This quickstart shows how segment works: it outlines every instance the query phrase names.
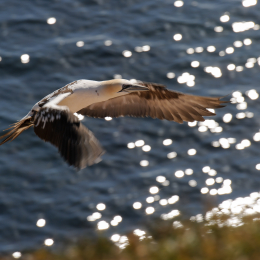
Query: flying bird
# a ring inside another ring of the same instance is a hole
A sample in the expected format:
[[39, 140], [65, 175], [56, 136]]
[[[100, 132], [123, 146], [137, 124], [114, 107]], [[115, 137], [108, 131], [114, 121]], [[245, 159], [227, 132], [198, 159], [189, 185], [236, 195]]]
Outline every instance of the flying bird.
[[123, 79], [115, 79], [101, 82], [81, 79], [73, 82], [51, 93], [35, 104], [26, 116], [12, 125], [7, 133], [0, 137], [3, 139], [0, 145], [13, 140], [30, 127], [33, 127], [36, 135], [43, 140], [52, 144], [57, 147], [62, 157], [66, 160], [68, 164], [80, 169], [98, 162], [104, 151], [92, 132], [85, 127], [80, 121], [76, 114], [81, 114], [87, 116], [97, 118], [129, 116], [136, 117], [150, 117], [183, 123], [183, 121], [193, 122], [194, 120], [199, 121], [204, 121], [203, 116], [211, 116], [216, 115], [207, 109], [212, 109], [224, 107], [223, 103], [227, 103], [229, 101], [221, 101], [221, 97], [204, 97], [191, 95], [169, 90], [164, 85], [153, 83], [149, 83], [138, 81], [134, 82]]

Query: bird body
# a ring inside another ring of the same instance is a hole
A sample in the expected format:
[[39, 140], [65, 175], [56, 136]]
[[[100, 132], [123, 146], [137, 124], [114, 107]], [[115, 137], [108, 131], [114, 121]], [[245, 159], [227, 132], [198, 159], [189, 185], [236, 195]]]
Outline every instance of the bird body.
[[227, 103], [227, 101], [220, 101], [220, 97], [207, 97], [195, 96], [169, 90], [164, 86], [156, 83], [134, 82], [123, 79], [115, 79], [106, 81], [77, 80], [51, 93], [35, 104], [26, 116], [9, 128], [7, 133], [0, 138], [5, 138], [0, 144], [1, 145], [8, 141], [12, 141], [25, 130], [33, 126], [35, 134], [45, 141], [49, 142], [58, 147], [60, 153], [69, 164], [81, 169], [98, 161], [104, 152], [99, 143], [92, 133], [82, 124], [74, 113], [82, 114], [91, 117], [100, 118], [125, 116], [144, 117], [148, 116], [154, 118], [164, 119], [181, 123], [184, 121], [204, 121], [203, 116], [210, 116], [215, 114], [206, 109], [223, 107], [222, 103]]

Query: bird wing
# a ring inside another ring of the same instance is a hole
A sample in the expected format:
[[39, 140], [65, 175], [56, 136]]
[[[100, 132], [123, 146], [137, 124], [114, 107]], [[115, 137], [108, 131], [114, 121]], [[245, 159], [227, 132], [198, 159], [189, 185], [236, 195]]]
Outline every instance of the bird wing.
[[85, 168], [86, 166], [91, 165], [98, 161], [100, 156], [105, 152], [101, 147], [98, 141], [94, 136], [92, 132], [85, 127], [79, 120], [76, 116], [65, 107], [57, 106], [43, 106], [39, 111], [35, 113], [34, 118], [34, 131], [36, 135], [45, 141], [49, 142], [58, 148], [59, 151], [63, 158], [67, 161], [69, 165], [72, 165], [79, 169]]
[[195, 120], [200, 121], [204, 121], [203, 116], [211, 116], [215, 114], [207, 110], [207, 108], [217, 108], [224, 107], [221, 103], [227, 103], [230, 101], [220, 101], [221, 97], [209, 97], [195, 96], [169, 90], [164, 86], [159, 84], [153, 83], [137, 82], [140, 84], [149, 88], [149, 91], [139, 91], [130, 93], [126, 95], [110, 99], [106, 101], [95, 103], [84, 108], [77, 112], [77, 113], [96, 118], [104, 118], [108, 116], [113, 117], [127, 116], [140, 117], [150, 117], [154, 118], [165, 119], [182, 123], [185, 121], [191, 122]]

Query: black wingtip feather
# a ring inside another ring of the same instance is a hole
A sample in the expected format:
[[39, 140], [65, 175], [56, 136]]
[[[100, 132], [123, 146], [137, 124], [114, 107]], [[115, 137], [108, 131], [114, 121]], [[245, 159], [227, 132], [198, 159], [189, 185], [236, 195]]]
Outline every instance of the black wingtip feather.
[[70, 111], [66, 110], [62, 110], [51, 108], [41, 108], [38, 113], [34, 120], [34, 130], [36, 134], [42, 139], [47, 142], [51, 143], [58, 148], [61, 155], [65, 160], [68, 164], [74, 166], [77, 170], [82, 169], [95, 163], [100, 157], [104, 152], [98, 141], [94, 136], [91, 131], [81, 124], [77, 117], [73, 115]]

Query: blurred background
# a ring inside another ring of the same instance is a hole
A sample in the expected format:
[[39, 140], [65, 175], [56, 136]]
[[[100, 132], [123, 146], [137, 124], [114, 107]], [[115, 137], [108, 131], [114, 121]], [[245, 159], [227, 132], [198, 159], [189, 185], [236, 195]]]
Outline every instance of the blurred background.
[[216, 111], [217, 115], [201, 123], [185, 123], [181, 125], [174, 122], [138, 118], [98, 119], [86, 118], [82, 121], [98, 138], [106, 151], [102, 162], [78, 172], [66, 164], [53, 146], [40, 140], [30, 128], [14, 141], [0, 147], [0, 253], [57, 245], [63, 241], [96, 236], [101, 232], [106, 236], [121, 235], [131, 231], [145, 229], [145, 224], [155, 218], [170, 219], [180, 215], [185, 219], [203, 214], [207, 200], [216, 205], [228, 199], [234, 200], [259, 191], [260, 181], [259, 121], [258, 112], [260, 105], [259, 99], [260, 29], [259, 5], [256, 0], [202, 0], [198, 1], [150, 0], [84, 0], [42, 0], [28, 1], [11, 0], [0, 2], [0, 131], [4, 129], [27, 114], [34, 104], [49, 93], [77, 79], [104, 80], [115, 78], [134, 79], [164, 84], [170, 89], [196, 95], [215, 96], [226, 96], [233, 101], [227, 107]]

